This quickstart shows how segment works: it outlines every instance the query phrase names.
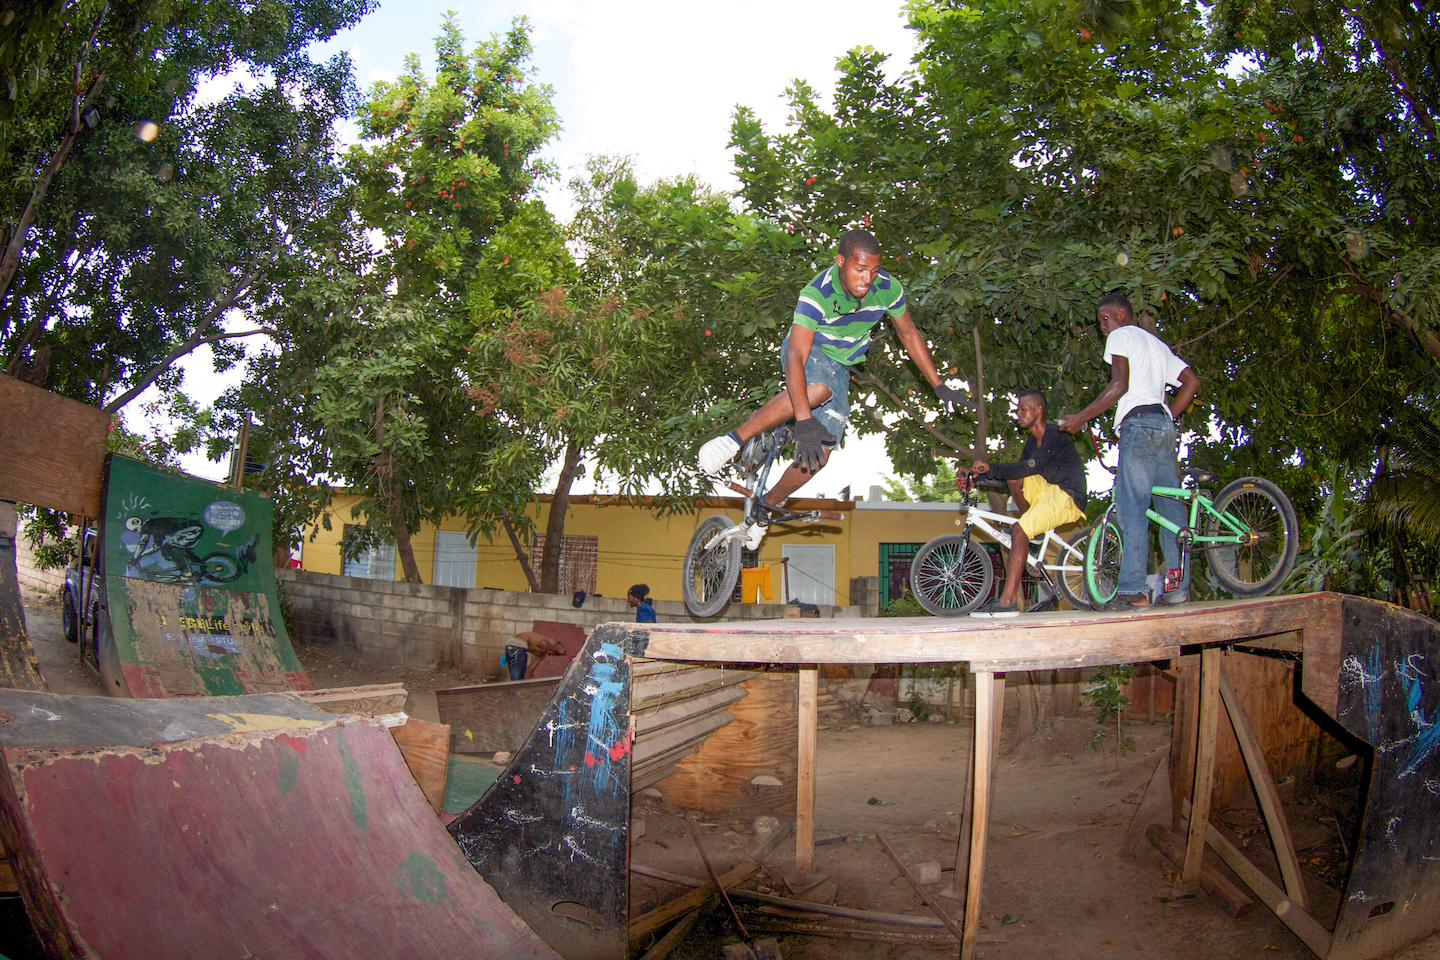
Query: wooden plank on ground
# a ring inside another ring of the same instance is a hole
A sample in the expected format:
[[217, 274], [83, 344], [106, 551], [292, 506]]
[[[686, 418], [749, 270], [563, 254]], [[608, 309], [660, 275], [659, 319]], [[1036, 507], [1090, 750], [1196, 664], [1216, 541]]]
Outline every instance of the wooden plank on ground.
[[405, 724], [390, 729], [411, 773], [434, 810], [439, 813], [444, 798], [449, 756], [448, 746], [450, 731], [447, 725], [409, 718]]
[[402, 684], [390, 683], [299, 691], [295, 694], [312, 706], [329, 713], [358, 715], [371, 717], [403, 712], [408, 694]]
[[[1199, 883], [1201, 888], [1221, 902], [1229, 916], [1237, 919], [1246, 915], [1254, 909], [1254, 901], [1230, 881], [1212, 864], [1204, 861], [1200, 872]], [[1184, 868], [1185, 848], [1182, 839], [1160, 823], [1151, 823], [1143, 834], [1157, 850], [1178, 869]]]
[[[647, 935], [668, 923], [700, 907], [708, 899], [718, 893], [713, 883], [706, 883], [657, 908], [631, 920], [628, 926], [628, 934], [631, 942]], [[748, 860], [719, 876], [720, 884], [727, 890], [752, 877], [762, 869], [761, 864]]]
[[93, 518], [100, 516], [104, 461], [110, 417], [102, 410], [0, 374], [0, 488], [1, 498]]

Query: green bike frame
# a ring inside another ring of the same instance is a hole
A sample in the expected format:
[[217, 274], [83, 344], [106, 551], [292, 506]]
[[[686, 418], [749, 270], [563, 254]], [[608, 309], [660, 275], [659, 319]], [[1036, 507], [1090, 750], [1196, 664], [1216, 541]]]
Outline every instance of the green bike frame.
[[[1173, 499], [1190, 501], [1188, 525], [1191, 533], [1191, 543], [1243, 544], [1250, 529], [1246, 524], [1229, 514], [1216, 510], [1212, 501], [1199, 490], [1183, 488], [1155, 486], [1151, 491], [1153, 496], [1162, 496]], [[1228, 528], [1233, 533], [1209, 536], [1198, 533], [1201, 508], [1209, 515]], [[1151, 509], [1146, 509], [1146, 515], [1149, 520], [1172, 533], [1178, 535], [1182, 529]]]

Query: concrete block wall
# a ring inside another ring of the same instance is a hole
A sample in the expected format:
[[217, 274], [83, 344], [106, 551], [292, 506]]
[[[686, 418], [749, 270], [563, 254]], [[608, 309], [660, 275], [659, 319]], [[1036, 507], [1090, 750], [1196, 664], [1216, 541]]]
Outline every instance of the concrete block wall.
[[[587, 631], [604, 622], [633, 621], [634, 613], [623, 598], [587, 598], [582, 608], [573, 608], [569, 596], [509, 592], [482, 588], [469, 589], [357, 578], [279, 568], [275, 572], [291, 603], [294, 643], [335, 644], [364, 662], [376, 665], [453, 669], [482, 680], [499, 679], [498, 662], [506, 642], [538, 620], [578, 624]], [[732, 604], [724, 610], [724, 620], [776, 619], [784, 615], [783, 604]], [[679, 601], [656, 601], [655, 608], [660, 622], [698, 622]], [[838, 605], [819, 609], [822, 617], [859, 617], [862, 609]]]
[[40, 570], [36, 562], [29, 542], [21, 532], [15, 539], [16, 564], [18, 581], [22, 588], [39, 592], [58, 593], [64, 585], [64, 568], [49, 570]]

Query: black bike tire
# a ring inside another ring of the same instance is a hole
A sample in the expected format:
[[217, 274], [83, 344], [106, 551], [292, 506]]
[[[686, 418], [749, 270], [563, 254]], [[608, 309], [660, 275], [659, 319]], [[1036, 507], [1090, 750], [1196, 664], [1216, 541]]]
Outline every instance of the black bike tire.
[[[912, 560], [910, 580], [911, 591], [922, 608], [933, 615], [943, 617], [953, 617], [967, 614], [988, 597], [994, 582], [994, 572], [989, 554], [966, 534], [946, 534], [934, 538], [921, 547]], [[961, 576], [970, 577], [972, 569], [977, 582], [965, 580], [960, 583], [958, 594], [937, 583], [935, 577], [927, 568], [927, 564], [933, 564], [942, 552], [958, 553], [957, 547], [965, 545], [965, 567]], [[972, 563], [971, 556], [978, 558], [978, 562]]]
[[[687, 609], [696, 617], [710, 617], [716, 615], [731, 599], [740, 572], [742, 543], [737, 537], [718, 550], [712, 550], [710, 545], [717, 536], [736, 525], [730, 517], [723, 515], [713, 515], [705, 519], [697, 528], [685, 553], [682, 572], [682, 590]], [[702, 596], [696, 589], [697, 574], [701, 577], [706, 594]], [[717, 577], [712, 583], [705, 573], [714, 573]]]
[[1123, 545], [1115, 509], [1112, 504], [1094, 526], [1087, 544], [1085, 567], [1085, 581], [1092, 607], [1097, 609], [1114, 598], [1118, 592], [1118, 571]]
[[[1083, 528], [1072, 533], [1065, 542], [1079, 551], [1081, 568], [1078, 574], [1067, 575], [1064, 571], [1056, 571], [1056, 581], [1060, 593], [1068, 603], [1077, 610], [1087, 610], [1092, 609], [1088, 587], [1086, 583], [1085, 562], [1090, 528]], [[1057, 549], [1057, 565], [1063, 565], [1067, 556], [1066, 551]], [[1076, 576], [1076, 583], [1071, 585], [1070, 576]]]
[[[1274, 483], [1260, 477], [1247, 477], [1236, 480], [1225, 487], [1214, 501], [1215, 510], [1225, 514], [1242, 497], [1259, 497], [1272, 505], [1281, 528], [1279, 532], [1284, 541], [1278, 554], [1278, 562], [1272, 563], [1268, 573], [1259, 580], [1240, 578], [1239, 565], [1249, 547], [1225, 544], [1207, 545], [1205, 549], [1209, 569], [1222, 588], [1238, 598], [1266, 596], [1271, 593], [1284, 582], [1292, 570], [1298, 551], [1299, 534], [1297, 517], [1288, 496]], [[1204, 525], [1204, 535], [1213, 536], [1229, 532], [1216, 517], [1207, 515]]]

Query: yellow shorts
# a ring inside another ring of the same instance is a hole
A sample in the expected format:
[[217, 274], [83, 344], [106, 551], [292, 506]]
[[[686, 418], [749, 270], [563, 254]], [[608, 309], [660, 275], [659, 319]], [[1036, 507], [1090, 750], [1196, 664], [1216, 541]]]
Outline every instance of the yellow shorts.
[[1085, 515], [1077, 506], [1070, 494], [1037, 474], [1023, 479], [1023, 497], [1031, 506], [1018, 520], [1027, 537], [1033, 538], [1059, 526], [1084, 519]]

